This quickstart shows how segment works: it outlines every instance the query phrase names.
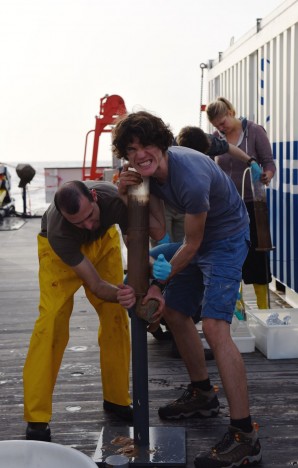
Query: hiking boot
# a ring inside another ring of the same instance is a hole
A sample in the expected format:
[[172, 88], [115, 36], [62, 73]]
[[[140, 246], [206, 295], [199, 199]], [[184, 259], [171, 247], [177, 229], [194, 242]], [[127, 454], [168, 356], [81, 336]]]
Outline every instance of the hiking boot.
[[181, 397], [174, 401], [164, 406], [159, 408], [158, 413], [161, 419], [177, 419], [195, 416], [203, 418], [213, 417], [217, 416], [219, 409], [219, 402], [213, 388], [208, 391], [204, 391], [189, 384]]
[[51, 431], [49, 426], [48, 423], [32, 422], [28, 422], [26, 430], [26, 439], [29, 440], [33, 440], [50, 442], [51, 440]]
[[250, 433], [245, 433], [234, 427], [229, 426], [228, 431], [224, 436], [221, 442], [219, 442], [216, 446], [212, 448], [210, 452], [202, 455], [198, 455], [194, 461], [195, 468], [234, 468], [242, 466], [247, 466], [256, 465], [262, 460], [262, 455], [260, 443], [255, 429]]
[[132, 422], [133, 420], [133, 409], [131, 405], [124, 406], [109, 402], [109, 401], [104, 400], [103, 405], [104, 410], [108, 412], [113, 413], [120, 418], [124, 420]]

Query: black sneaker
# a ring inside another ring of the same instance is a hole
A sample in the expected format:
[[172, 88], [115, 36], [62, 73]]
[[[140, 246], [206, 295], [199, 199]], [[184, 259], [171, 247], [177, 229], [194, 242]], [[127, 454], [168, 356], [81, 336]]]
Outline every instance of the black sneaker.
[[158, 413], [161, 419], [175, 419], [186, 418], [195, 416], [203, 418], [215, 417], [219, 412], [219, 402], [213, 388], [208, 391], [203, 391], [189, 384], [181, 397], [174, 401], [164, 406], [159, 408]]
[[198, 455], [194, 461], [195, 468], [234, 468], [242, 466], [250, 466], [259, 464], [262, 458], [262, 453], [260, 443], [255, 429], [250, 433], [246, 433], [242, 432], [236, 428], [230, 426], [227, 433], [223, 437], [222, 441], [212, 448], [210, 452], [202, 455]]
[[112, 403], [105, 400], [104, 399], [103, 406], [104, 410], [108, 412], [113, 413], [120, 418], [127, 421], [133, 421], [133, 409], [131, 405], [129, 405], [125, 406]]
[[51, 431], [48, 423], [32, 422], [28, 422], [26, 430], [26, 439], [29, 440], [45, 441], [50, 442], [51, 440]]

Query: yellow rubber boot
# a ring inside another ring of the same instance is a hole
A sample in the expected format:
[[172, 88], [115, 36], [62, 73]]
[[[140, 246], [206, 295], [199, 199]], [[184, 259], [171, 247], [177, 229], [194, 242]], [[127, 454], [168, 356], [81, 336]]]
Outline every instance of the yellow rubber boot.
[[258, 308], [261, 309], [267, 309], [269, 308], [268, 303], [268, 297], [267, 284], [253, 284], [254, 290], [256, 295]]

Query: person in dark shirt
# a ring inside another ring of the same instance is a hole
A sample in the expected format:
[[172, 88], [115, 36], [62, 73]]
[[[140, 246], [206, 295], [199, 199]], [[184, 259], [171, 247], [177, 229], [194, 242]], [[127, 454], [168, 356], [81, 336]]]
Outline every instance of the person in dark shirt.
[[241, 149], [234, 145], [229, 143], [225, 140], [217, 137], [214, 135], [206, 133], [200, 128], [195, 126], [186, 126], [181, 129], [176, 139], [178, 145], [190, 148], [205, 154], [213, 158], [222, 154], [229, 153], [232, 158], [237, 159], [245, 163], [249, 166], [255, 161]]
[[[119, 196], [116, 186], [108, 182], [88, 182], [73, 181], [65, 183], [56, 193], [53, 201], [43, 216], [38, 241], [40, 300], [39, 308], [40, 314], [35, 324], [23, 372], [24, 392], [24, 417], [27, 422], [26, 439], [51, 441], [51, 433], [49, 425], [52, 413], [52, 395], [63, 356], [69, 337], [69, 323], [76, 291], [83, 285], [88, 299], [95, 309], [100, 320], [98, 335], [98, 343], [100, 347], [100, 361], [103, 392], [103, 406], [106, 411], [112, 412], [122, 419], [131, 421], [133, 415], [129, 390], [130, 344], [128, 315], [126, 310], [134, 305], [136, 298], [132, 287], [123, 284], [123, 271], [120, 241], [117, 224], [125, 238], [127, 230], [127, 208]], [[160, 202], [157, 198], [150, 208], [150, 236], [160, 238], [164, 235], [163, 218], [159, 218]], [[160, 308], [156, 313], [158, 319], [163, 305], [163, 298], [160, 293], [155, 298], [160, 301]]]

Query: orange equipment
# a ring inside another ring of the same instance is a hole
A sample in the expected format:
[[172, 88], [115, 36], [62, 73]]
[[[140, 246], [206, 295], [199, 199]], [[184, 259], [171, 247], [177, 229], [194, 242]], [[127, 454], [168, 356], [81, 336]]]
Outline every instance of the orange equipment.
[[[108, 133], [112, 131], [112, 128], [105, 128], [109, 125], [113, 125], [118, 117], [127, 113], [127, 112], [123, 98], [117, 95], [106, 95], [100, 99], [100, 111], [99, 116], [95, 116], [96, 122], [95, 129], [89, 131], [86, 135], [84, 157], [82, 171], [82, 180], [101, 180], [103, 177], [103, 168], [97, 167], [97, 161], [99, 142], [99, 138], [102, 133]], [[94, 138], [91, 167], [90, 166], [90, 172], [86, 166], [86, 157], [88, 137], [94, 131]]]

